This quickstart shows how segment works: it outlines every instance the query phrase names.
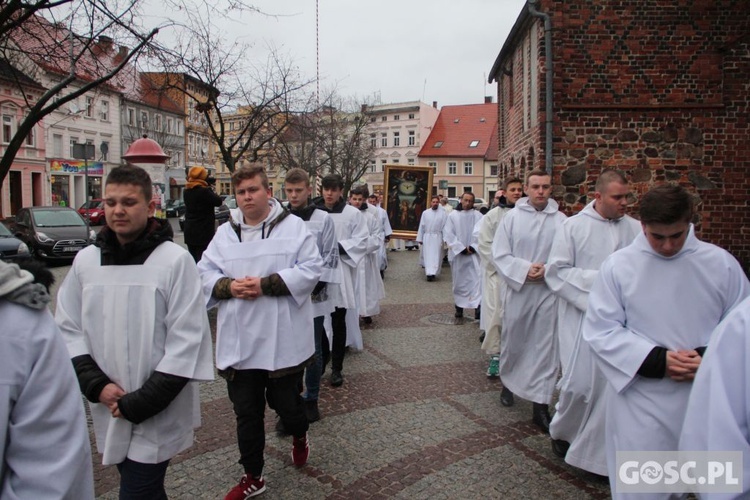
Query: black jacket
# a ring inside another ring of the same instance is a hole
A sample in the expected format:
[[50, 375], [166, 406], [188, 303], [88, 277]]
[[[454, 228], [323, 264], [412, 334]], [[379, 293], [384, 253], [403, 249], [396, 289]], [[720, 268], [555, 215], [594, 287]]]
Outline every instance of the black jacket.
[[207, 247], [214, 235], [215, 227], [215, 222], [214, 207], [219, 207], [222, 203], [221, 197], [208, 187], [196, 187], [185, 190], [183, 196], [186, 207], [184, 230], [184, 240], [186, 245]]

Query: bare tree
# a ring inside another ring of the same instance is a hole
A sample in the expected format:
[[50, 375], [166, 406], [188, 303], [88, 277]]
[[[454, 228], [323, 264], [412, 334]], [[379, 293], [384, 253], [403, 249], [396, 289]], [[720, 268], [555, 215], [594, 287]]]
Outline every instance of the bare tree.
[[357, 97], [343, 98], [334, 90], [329, 90], [326, 94], [322, 106], [318, 106], [312, 96], [309, 100], [306, 109], [291, 118], [287, 129], [275, 142], [274, 155], [283, 170], [298, 167], [306, 171], [313, 178], [332, 173], [341, 175], [344, 181], [346, 191], [361, 179], [367, 170], [373, 151], [366, 128], [371, 118], [371, 106], [361, 105]]
[[[10, 1], [0, 2], [0, 62], [21, 72], [10, 71], [7, 75], [24, 100], [24, 117], [19, 122], [0, 160], [0, 183], [6, 177], [26, 137], [43, 118], [93, 89], [110, 81], [124, 68], [135, 61], [140, 55], [155, 47], [154, 40], [159, 28], [147, 30], [141, 27], [137, 10], [140, 0], [130, 0], [123, 2], [103, 2], [95, 0], [40, 0], [33, 2]], [[38, 82], [43, 71], [57, 74], [56, 81], [35, 98], [24, 84], [23, 73]], [[99, 41], [103, 36], [122, 47], [133, 47], [122, 51], [102, 52]]]
[[340, 174], [344, 180], [344, 188], [346, 192], [361, 179], [368, 169], [373, 150], [367, 128], [371, 120], [370, 106], [360, 103], [356, 97], [348, 98], [342, 98], [334, 91], [329, 94], [317, 114], [317, 126], [318, 148], [324, 168], [327, 173]]
[[[268, 156], [274, 142], [289, 124], [292, 110], [299, 106], [300, 91], [310, 82], [302, 79], [294, 65], [275, 50], [270, 49], [267, 59], [260, 64], [251, 64], [247, 59], [248, 45], [236, 41], [230, 43], [220, 35], [221, 29], [213, 23], [212, 6], [206, 5], [202, 9], [187, 12], [188, 21], [186, 27], [175, 48], [166, 55], [164, 63], [165, 71], [172, 74], [183, 73], [212, 90], [206, 98], [192, 93], [184, 86], [169, 85], [199, 103], [194, 108], [204, 116], [213, 139], [218, 148], [218, 155], [231, 173], [241, 160], [256, 161]], [[237, 9], [248, 9], [245, 4]]]

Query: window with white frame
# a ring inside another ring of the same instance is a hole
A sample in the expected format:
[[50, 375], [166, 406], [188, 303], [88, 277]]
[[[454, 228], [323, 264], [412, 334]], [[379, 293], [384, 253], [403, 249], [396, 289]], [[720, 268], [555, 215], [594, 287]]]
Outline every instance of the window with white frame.
[[101, 160], [104, 161], [109, 161], [109, 142], [107, 141], [103, 141], [100, 147], [101, 156]]
[[385, 159], [381, 159], [381, 167], [380, 171], [383, 172], [384, 172], [386, 164], [387, 164], [387, 160]]
[[2, 140], [4, 144], [8, 144], [12, 139], [15, 133], [15, 121], [13, 115], [4, 113], [2, 116]]
[[192, 133], [188, 134], [188, 156], [191, 157], [195, 156], [194, 151], [194, 137]]
[[494, 177], [497, 177], [498, 175], [498, 166], [496, 165], [490, 165], [490, 175]]
[[415, 114], [413, 113], [411, 113], [408, 115], [409, 119], [413, 119], [415, 118]]
[[26, 134], [25, 141], [25, 146], [30, 147], [35, 147], [36, 143], [35, 142], [35, 128], [33, 125], [32, 127], [27, 135]]
[[393, 135], [393, 139], [394, 141], [393, 146], [396, 147], [396, 146], [400, 146], [400, 132], [394, 132]]
[[78, 137], [70, 137], [69, 144], [69, 158], [75, 158], [75, 153], [74, 155], [75, 147], [75, 146], [78, 142]]
[[382, 116], [381, 118], [381, 122], [382, 120], [383, 122], [387, 120], [387, 117], [386, 116]]
[[400, 120], [400, 115], [394, 115], [394, 121], [396, 121]]
[[375, 173], [376, 171], [377, 165], [375, 160], [370, 160], [369, 172], [371, 173]]
[[463, 186], [463, 193], [472, 192], [473, 192], [473, 187], [471, 186]]
[[457, 173], [457, 163], [455, 162], [449, 162], [447, 163], [448, 169], [448, 174], [451, 175], [456, 175]]
[[54, 157], [60, 158], [63, 154], [62, 149], [63, 151], [63, 136], [60, 134], [53, 134], [53, 153]]
[[177, 135], [181, 135], [182, 133], [183, 128], [183, 124], [181, 120], [180, 121], [179, 119], [175, 121], [175, 134]]
[[160, 114], [155, 114], [154, 119], [154, 130], [158, 132], [162, 132], [162, 115]]
[[387, 133], [383, 132], [385, 133], [381, 133], [381, 147], [387, 147]]
[[90, 96], [86, 96], [85, 99], [84, 115], [88, 118], [92, 118], [93, 116], [94, 98]]
[[408, 130], [408, 144], [409, 146], [413, 146], [415, 145], [416, 135], [414, 130], [410, 130], [409, 132]]
[[149, 127], [149, 116], [147, 111], [141, 111], [140, 116], [140, 124], [141, 128], [146, 129], [150, 128]]
[[105, 100], [104, 99], [101, 103], [101, 107], [100, 116], [102, 121], [109, 121], [109, 101]]
[[428, 162], [428, 166], [432, 168], [433, 170], [433, 175], [437, 175], [437, 162], [433, 161], [429, 161], [431, 162]]
[[409, 158], [407, 162], [409, 166], [410, 165], [415, 165], [415, 159], [413, 158]]
[[166, 133], [167, 133], [171, 134], [173, 129], [173, 120], [171, 117], [167, 117], [166, 122]]
[[135, 126], [136, 124], [136, 110], [133, 108], [128, 108], [127, 111], [127, 124], [130, 126]]
[[374, 148], [377, 146], [376, 134], [372, 133], [371, 135], [370, 133], [370, 146]]
[[398, 164], [400, 163], [400, 159], [396, 158], [398, 159], [393, 159], [392, 162], [394, 164]]
[[464, 175], [473, 175], [473, 162], [468, 161], [464, 161], [466, 162], [463, 162], [463, 171]]

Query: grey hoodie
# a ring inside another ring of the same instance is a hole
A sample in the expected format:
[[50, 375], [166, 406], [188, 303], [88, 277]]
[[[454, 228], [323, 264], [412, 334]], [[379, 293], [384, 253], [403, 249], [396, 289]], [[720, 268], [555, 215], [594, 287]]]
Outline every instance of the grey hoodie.
[[0, 299], [6, 300], [38, 310], [45, 308], [50, 301], [50, 297], [43, 285], [35, 283], [32, 274], [20, 268], [17, 264], [10, 264], [0, 260]]

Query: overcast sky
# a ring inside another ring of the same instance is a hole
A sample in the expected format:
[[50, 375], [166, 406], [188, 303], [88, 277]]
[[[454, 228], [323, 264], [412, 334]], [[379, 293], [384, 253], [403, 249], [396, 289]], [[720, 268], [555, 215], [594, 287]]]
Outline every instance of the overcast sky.
[[[321, 88], [336, 86], [342, 95], [360, 97], [379, 96], [381, 103], [421, 100], [427, 103], [438, 101], [439, 105], [481, 103], [484, 95], [496, 96], [496, 85], [487, 83], [488, 73], [526, 0], [319, 0], [320, 68]], [[246, 14], [235, 22], [222, 23], [228, 38], [241, 37], [242, 41], [255, 45], [250, 55], [265, 58], [269, 43], [292, 59], [306, 77], [314, 79], [316, 60], [315, 0], [247, 0], [249, 4], [277, 17]]]

